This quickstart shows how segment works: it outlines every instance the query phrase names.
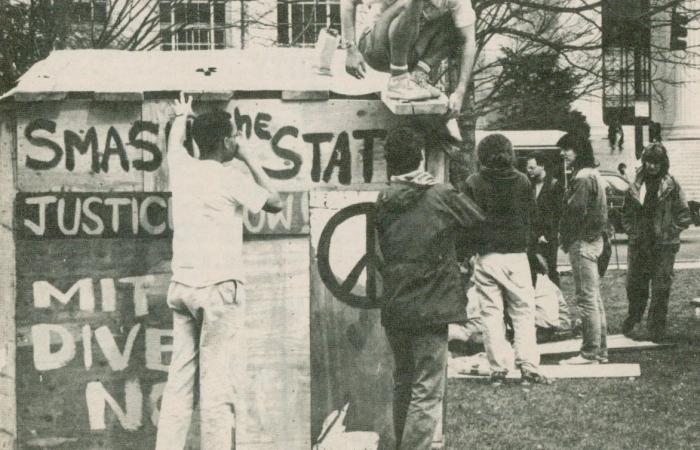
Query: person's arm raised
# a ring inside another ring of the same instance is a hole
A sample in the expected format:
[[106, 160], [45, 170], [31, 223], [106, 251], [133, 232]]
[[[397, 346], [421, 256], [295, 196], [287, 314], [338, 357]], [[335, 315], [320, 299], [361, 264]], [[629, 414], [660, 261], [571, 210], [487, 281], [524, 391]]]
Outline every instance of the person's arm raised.
[[179, 99], [176, 99], [173, 105], [173, 109], [175, 114], [175, 118], [171, 127], [168, 139], [168, 152], [172, 154], [176, 154], [179, 152], [187, 154], [184, 145], [186, 138], [187, 118], [194, 116], [192, 109], [192, 97], [188, 97], [181, 91]]
[[283, 204], [279, 194], [271, 185], [269, 178], [262, 167], [259, 161], [253, 154], [246, 143], [238, 146], [238, 150], [236, 154], [236, 158], [240, 159], [248, 168], [256, 183], [268, 192], [268, 196], [262, 209], [267, 212], [276, 213], [283, 209]]

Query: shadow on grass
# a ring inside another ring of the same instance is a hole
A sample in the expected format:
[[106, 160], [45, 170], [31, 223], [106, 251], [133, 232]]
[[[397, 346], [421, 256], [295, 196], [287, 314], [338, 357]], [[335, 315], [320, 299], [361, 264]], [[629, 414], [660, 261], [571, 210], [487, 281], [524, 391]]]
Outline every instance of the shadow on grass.
[[[601, 379], [557, 380], [550, 386], [524, 386], [510, 384], [495, 388], [487, 384], [461, 379], [450, 379], [447, 392], [446, 449], [681, 449], [700, 448], [700, 329], [700, 320], [695, 319], [689, 300], [700, 295], [700, 270], [676, 271], [669, 309], [668, 336], [677, 345], [670, 349], [610, 353], [612, 363], [640, 363], [641, 377], [634, 379]], [[624, 271], [616, 271], [606, 275], [602, 282], [602, 291], [608, 319], [609, 334], [619, 334], [627, 309]], [[573, 290], [571, 276], [563, 276], [562, 285], [566, 298], [571, 300]], [[557, 361], [549, 359], [542, 362], [551, 364]]]

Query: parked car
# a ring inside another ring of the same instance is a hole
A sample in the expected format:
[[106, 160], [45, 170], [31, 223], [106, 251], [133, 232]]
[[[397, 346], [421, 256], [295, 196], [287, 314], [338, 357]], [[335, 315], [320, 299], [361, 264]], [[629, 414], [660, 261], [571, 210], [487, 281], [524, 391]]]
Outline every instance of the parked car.
[[600, 173], [606, 182], [606, 193], [608, 204], [608, 214], [609, 222], [611, 227], [610, 231], [617, 233], [624, 233], [622, 222], [622, 214], [621, 212], [625, 196], [630, 187], [630, 183], [628, 179], [616, 172], [607, 170], [601, 170]]

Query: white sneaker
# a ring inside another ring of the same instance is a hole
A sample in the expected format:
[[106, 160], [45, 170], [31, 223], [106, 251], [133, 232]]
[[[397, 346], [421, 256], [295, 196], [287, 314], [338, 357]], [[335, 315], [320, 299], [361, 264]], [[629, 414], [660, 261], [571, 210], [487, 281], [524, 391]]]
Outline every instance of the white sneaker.
[[414, 80], [417, 84], [431, 93], [431, 98], [437, 98], [442, 95], [442, 91], [438, 88], [430, 83], [429, 74], [428, 74], [421, 70], [416, 70], [411, 73]]
[[589, 359], [584, 357], [578, 354], [577, 356], [559, 361], [559, 365], [592, 365], [599, 364], [598, 359]]
[[394, 99], [406, 101], [418, 101], [432, 98], [431, 92], [419, 85], [409, 73], [390, 77], [388, 84], [387, 93], [388, 97]]

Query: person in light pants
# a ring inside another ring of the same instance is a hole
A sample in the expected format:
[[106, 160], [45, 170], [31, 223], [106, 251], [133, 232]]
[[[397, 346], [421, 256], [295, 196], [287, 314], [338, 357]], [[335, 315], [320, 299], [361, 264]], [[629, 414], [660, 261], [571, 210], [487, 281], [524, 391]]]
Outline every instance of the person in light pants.
[[[212, 111], [196, 117], [192, 125], [192, 137], [197, 147], [191, 150], [200, 157], [190, 156], [184, 146], [187, 118], [192, 115], [191, 101], [182, 96], [174, 105], [175, 117], [168, 140], [168, 164], [173, 204], [173, 221], [174, 225], [172, 275], [167, 301], [173, 313], [173, 354], [161, 404], [156, 445], [156, 450], [182, 450], [186, 444], [188, 430], [195, 404], [195, 387], [198, 386], [201, 418], [200, 450], [224, 450], [233, 448], [233, 436], [234, 418], [239, 419], [243, 408], [234, 389], [245, 384], [245, 312], [244, 267], [242, 259], [243, 206], [252, 212], [264, 211], [277, 212], [283, 207], [278, 193], [270, 187], [269, 180], [250, 148], [238, 143], [230, 114], [223, 111]], [[250, 176], [224, 163], [238, 158], [247, 166]]]
[[486, 218], [474, 239], [477, 255], [475, 265], [474, 282], [484, 325], [484, 343], [491, 368], [491, 377], [494, 385], [503, 384], [509, 369], [507, 358], [508, 353], [504, 322], [504, 308], [512, 320], [514, 332], [514, 346], [516, 365], [520, 370], [524, 382], [548, 383], [547, 379], [539, 373], [539, 355], [536, 342], [535, 313], [535, 296], [527, 254], [531, 228], [531, 223], [535, 208], [535, 200], [528, 177], [514, 169], [515, 156], [511, 142], [503, 135], [493, 134], [484, 138], [476, 148], [480, 166], [479, 172], [470, 176], [466, 181], [465, 192], [484, 211]]

